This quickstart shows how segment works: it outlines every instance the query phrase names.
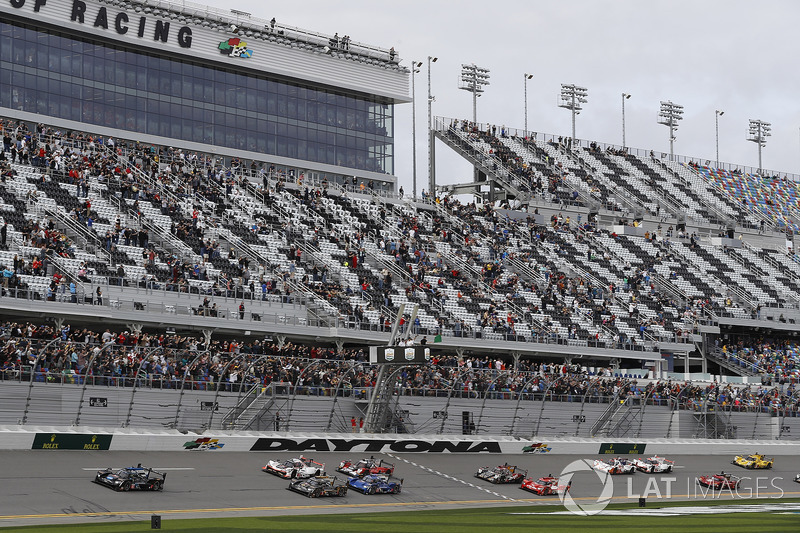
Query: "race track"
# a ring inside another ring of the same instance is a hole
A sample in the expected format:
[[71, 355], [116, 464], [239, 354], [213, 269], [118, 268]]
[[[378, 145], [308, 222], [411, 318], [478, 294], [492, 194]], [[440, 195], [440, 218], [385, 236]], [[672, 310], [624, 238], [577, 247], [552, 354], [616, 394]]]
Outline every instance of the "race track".
[[[365, 512], [507, 505], [511, 508], [521, 505], [558, 503], [558, 497], [538, 497], [513, 485], [494, 485], [475, 479], [474, 474], [479, 466], [494, 466], [507, 462], [529, 470], [531, 476], [558, 475], [564, 467], [579, 459], [597, 459], [601, 456], [453, 454], [381, 454], [374, 457], [396, 463], [396, 476], [404, 479], [402, 494], [366, 496], [351, 490], [345, 498], [310, 499], [285, 489], [289, 482], [260, 471], [267, 459], [289, 459], [288, 453], [203, 451], [183, 452], [1, 451], [0, 485], [4, 496], [0, 500], [0, 526], [143, 520], [154, 514], [162, 515], [163, 520], [212, 516], [257, 516], [341, 512]], [[763, 498], [800, 497], [800, 485], [792, 481], [800, 469], [800, 458], [794, 456], [776, 457], [774, 470], [750, 471], [731, 465], [729, 456], [674, 456], [677, 468], [672, 474], [652, 475], [614, 476], [613, 501], [623, 502], [648, 490], [648, 507], [657, 505], [658, 494], [663, 498], [700, 500], [715, 498], [710, 493], [704, 496], [694, 481], [699, 474], [723, 471], [753, 478], [744, 480], [738, 495], [725, 493], [720, 497], [746, 500], [757, 495]], [[132, 466], [138, 463], [168, 472], [165, 488], [161, 493], [141, 492], [119, 493], [91, 482], [98, 468]], [[593, 503], [601, 492], [601, 480], [594, 472], [579, 472], [574, 475], [571, 494], [576, 501]], [[326, 465], [328, 472], [333, 474], [341, 459], [360, 459], [359, 454], [329, 453], [307, 454]]]

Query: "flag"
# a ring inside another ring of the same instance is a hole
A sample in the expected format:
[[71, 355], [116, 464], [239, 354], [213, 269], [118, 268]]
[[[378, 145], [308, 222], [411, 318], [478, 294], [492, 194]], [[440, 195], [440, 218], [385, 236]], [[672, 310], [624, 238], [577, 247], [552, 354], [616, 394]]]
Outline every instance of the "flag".
[[433, 342], [436, 343], [442, 342], [442, 336], [440, 335], [436, 335], [434, 338]]

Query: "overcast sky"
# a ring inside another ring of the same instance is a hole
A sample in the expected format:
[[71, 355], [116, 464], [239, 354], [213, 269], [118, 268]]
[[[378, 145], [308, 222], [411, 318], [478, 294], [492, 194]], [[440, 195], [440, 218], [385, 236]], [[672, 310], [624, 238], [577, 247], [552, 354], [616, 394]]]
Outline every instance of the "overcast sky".
[[[685, 113], [676, 135], [675, 153], [713, 161], [715, 157], [715, 109], [725, 111], [719, 122], [720, 160], [744, 166], [758, 166], [757, 145], [746, 141], [749, 119], [762, 119], [772, 124], [772, 134], [763, 150], [763, 167], [783, 172], [800, 173], [800, 111], [798, 107], [800, 72], [797, 65], [799, 2], [795, 0], [547, 0], [454, 1], [432, 0], [350, 0], [343, 2], [312, 0], [273, 2], [238, 0], [234, 7], [264, 19], [276, 18], [279, 23], [329, 34], [350, 35], [353, 40], [387, 48], [394, 46], [407, 67], [413, 59], [425, 62], [428, 55], [440, 58], [432, 67], [433, 114], [437, 116], [472, 118], [472, 94], [457, 88], [462, 63], [474, 63], [491, 71], [490, 85], [478, 102], [478, 121], [522, 129], [524, 125], [524, 72], [535, 76], [528, 83], [528, 130], [567, 136], [571, 130], [570, 112], [557, 106], [561, 83], [572, 83], [588, 88], [588, 102], [577, 120], [577, 138], [615, 144], [622, 144], [621, 93], [633, 95], [625, 104], [627, 146], [669, 152], [668, 128], [656, 123], [660, 100], [669, 100], [684, 106]], [[407, 193], [411, 188], [411, 104], [395, 106], [396, 172]], [[418, 189], [426, 187], [426, 143], [426, 64], [417, 76], [417, 129]], [[437, 146], [437, 177], [440, 184], [470, 180], [469, 167], [446, 155], [450, 150]], [[233, 3], [213, 0], [206, 4], [227, 10]]]

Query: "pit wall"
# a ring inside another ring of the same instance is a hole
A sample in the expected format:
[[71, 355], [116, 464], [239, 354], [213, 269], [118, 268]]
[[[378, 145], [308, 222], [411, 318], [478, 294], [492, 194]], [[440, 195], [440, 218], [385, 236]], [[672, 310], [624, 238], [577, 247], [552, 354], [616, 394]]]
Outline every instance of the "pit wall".
[[763, 453], [769, 455], [800, 455], [800, 443], [791, 442], [746, 440], [606, 439], [553, 438], [549, 439], [517, 439], [509, 437], [476, 437], [462, 438], [442, 435], [414, 436], [385, 434], [377, 435], [361, 434], [250, 432], [239, 433], [219, 432], [201, 434], [168, 430], [154, 432], [92, 427], [32, 427], [0, 426], [0, 450], [41, 450], [45, 452], [58, 450], [91, 451], [178, 452], [213, 453], [260, 451], [284, 452], [290, 455], [311, 455], [318, 452], [373, 453], [466, 453], [540, 455], [731, 455], [746, 453]]

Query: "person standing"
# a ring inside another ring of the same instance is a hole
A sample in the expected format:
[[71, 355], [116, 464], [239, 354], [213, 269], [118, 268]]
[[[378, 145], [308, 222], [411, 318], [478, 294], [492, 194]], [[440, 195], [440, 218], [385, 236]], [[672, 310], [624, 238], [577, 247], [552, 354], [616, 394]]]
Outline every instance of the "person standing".
[[245, 306], [243, 301], [241, 301], [239, 308], [239, 316], [240, 320], [244, 320], [245, 312]]
[[3, 225], [0, 229], [0, 243], [4, 249], [6, 247], [7, 237], [8, 225], [5, 221]]
[[352, 417], [351, 420], [352, 432], [355, 433], [356, 433], [357, 429], [357, 422], [355, 417]]

